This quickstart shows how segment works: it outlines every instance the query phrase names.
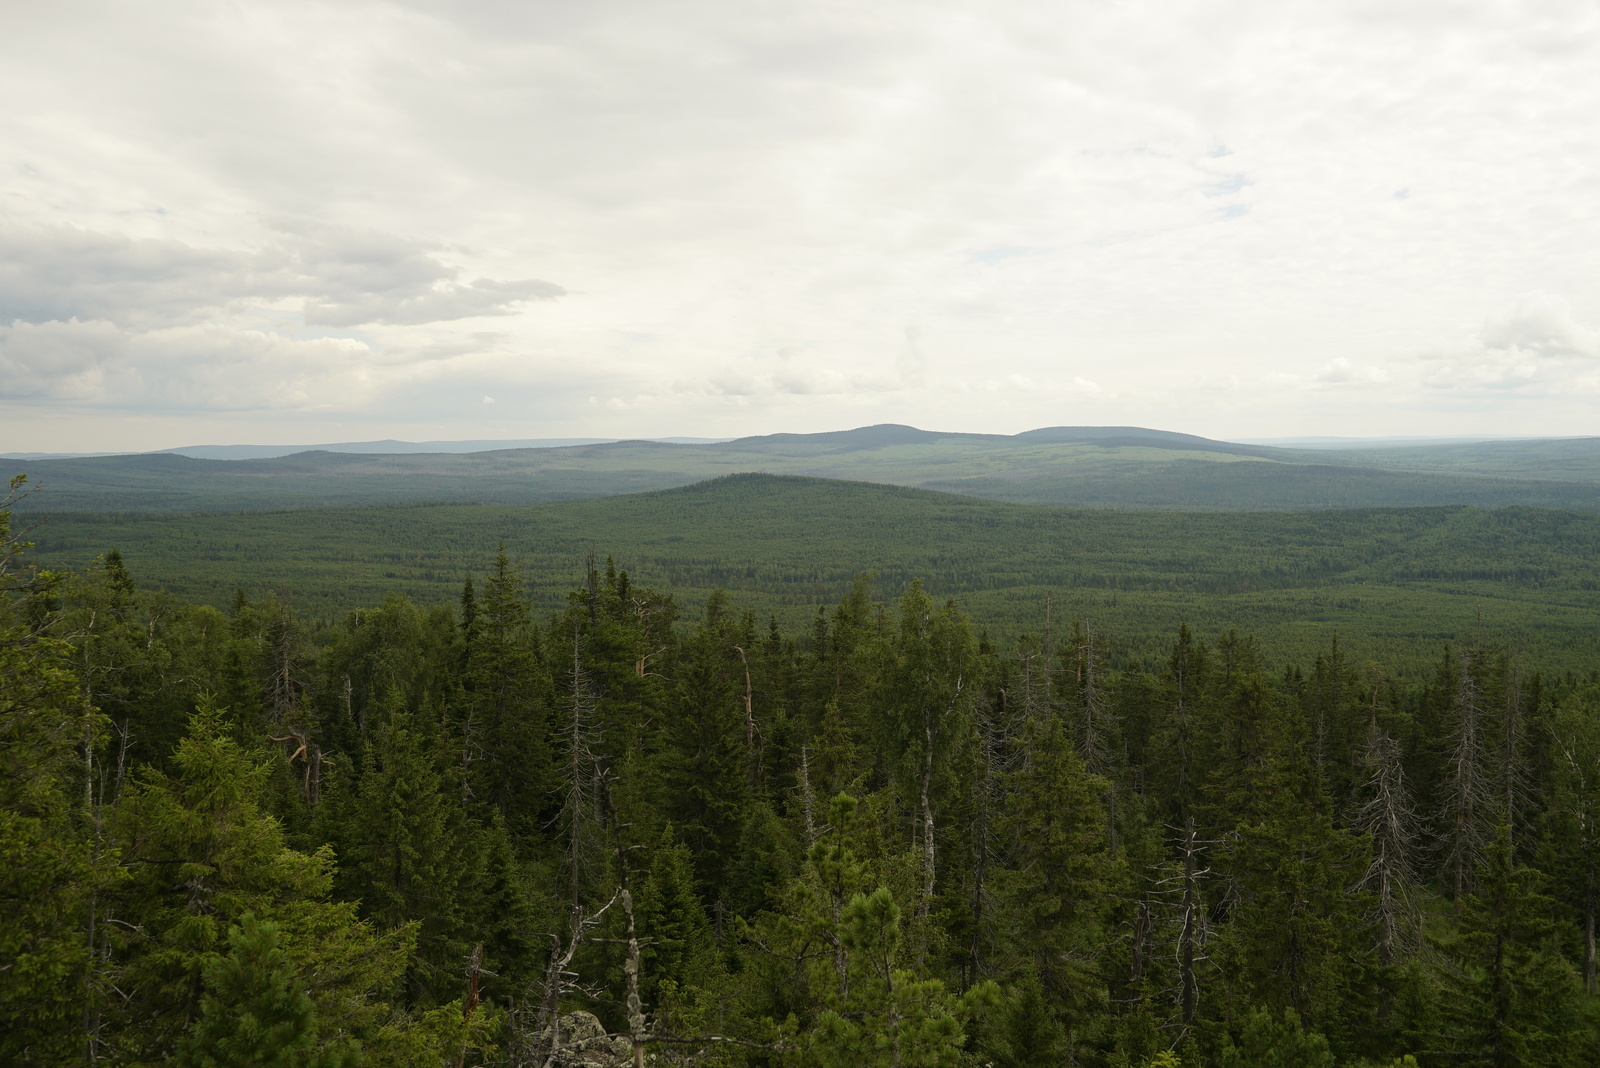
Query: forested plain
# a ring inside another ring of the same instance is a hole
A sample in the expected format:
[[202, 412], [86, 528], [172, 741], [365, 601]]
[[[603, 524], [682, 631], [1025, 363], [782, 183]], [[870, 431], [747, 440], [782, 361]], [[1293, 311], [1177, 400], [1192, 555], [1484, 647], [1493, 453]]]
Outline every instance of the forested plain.
[[1594, 516], [1575, 512], [1457, 507], [1236, 515], [1057, 510], [826, 480], [745, 476], [659, 493], [547, 506], [354, 508], [205, 516], [57, 516], [22, 540], [0, 528], [0, 760], [0, 1062], [42, 1064], [927, 1066], [1588, 1065], [1600, 1062], [1594, 919], [1600, 864], [1600, 689]]
[[447, 603], [502, 542], [524, 568], [534, 610], [541, 617], [560, 608], [589, 551], [613, 556], [650, 585], [670, 589], [683, 607], [697, 613], [714, 590], [725, 589], [759, 617], [796, 629], [843, 596], [858, 573], [872, 572], [890, 598], [917, 578], [939, 598], [955, 598], [994, 639], [1043, 632], [1049, 619], [1085, 619], [1109, 637], [1117, 662], [1154, 663], [1181, 622], [1207, 634], [1233, 627], [1255, 634], [1272, 666], [1306, 661], [1337, 635], [1356, 658], [1378, 657], [1407, 676], [1427, 670], [1443, 645], [1492, 634], [1544, 672], [1589, 672], [1600, 663], [1600, 526], [1590, 514], [1550, 510], [1453, 507], [1224, 514], [1081, 510], [1010, 504], [892, 486], [782, 476], [740, 475], [653, 493], [530, 506], [401, 506], [211, 514], [58, 514], [34, 531], [38, 560], [50, 566], [81, 568], [115, 547], [148, 583], [223, 608], [241, 585], [251, 597], [272, 592], [315, 628], [397, 592], [428, 606]]

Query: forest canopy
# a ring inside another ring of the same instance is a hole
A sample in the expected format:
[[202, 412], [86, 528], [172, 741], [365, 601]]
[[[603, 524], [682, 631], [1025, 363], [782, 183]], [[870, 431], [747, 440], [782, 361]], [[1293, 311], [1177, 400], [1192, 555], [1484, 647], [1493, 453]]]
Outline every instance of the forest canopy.
[[1600, 1060], [1594, 930], [1600, 808], [1600, 686], [1583, 674], [1541, 675], [1526, 648], [1493, 635], [1438, 647], [1428, 670], [1404, 674], [1333, 641], [1302, 661], [1269, 669], [1258, 636], [1227, 626], [1144, 635], [1160, 657], [1126, 658], [1089, 616], [994, 640], [916, 581], [886, 599], [867, 575], [801, 626], [759, 616], [718, 591], [686, 615], [671, 588], [643, 586], [609, 558], [592, 557], [560, 607], [535, 611], [520, 561], [507, 550], [483, 556], [451, 604], [422, 605], [395, 593], [315, 634], [283, 598], [239, 592], [225, 607], [190, 602], [141, 582], [138, 557], [111, 551], [77, 573], [34, 571], [7, 514], [0, 558], [0, 856], [0, 1059], [7, 1063], [409, 1065], [624, 1063], [805, 1066], [1080, 1065], [1588, 1065]]

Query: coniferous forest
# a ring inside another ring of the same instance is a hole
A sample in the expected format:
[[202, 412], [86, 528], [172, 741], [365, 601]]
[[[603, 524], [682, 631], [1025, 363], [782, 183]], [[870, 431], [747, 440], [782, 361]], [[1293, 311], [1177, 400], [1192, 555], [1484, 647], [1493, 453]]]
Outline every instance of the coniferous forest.
[[395, 594], [314, 635], [284, 598], [240, 592], [225, 611], [153, 590], [115, 550], [79, 573], [30, 570], [25, 541], [0, 514], [0, 799], [0, 1063], [20, 1065], [548, 1066], [622, 1064], [737, 1066], [1576, 1066], [1600, 1063], [1595, 927], [1600, 851], [1600, 682], [1540, 676], [1516, 642], [1449, 644], [1421, 676], [1329, 646], [1304, 662], [1269, 670], [1255, 635], [1231, 629], [1145, 636], [1165, 651], [1154, 663], [1122, 658], [1090, 620], [1048, 619], [1038, 632], [992, 640], [954, 604], [859, 577], [845, 598], [799, 629], [755, 616], [721, 593], [686, 619], [669, 589], [644, 586], [600, 550], [559, 612], [534, 614], [520, 562], [506, 551], [482, 560], [453, 605], [424, 606]]

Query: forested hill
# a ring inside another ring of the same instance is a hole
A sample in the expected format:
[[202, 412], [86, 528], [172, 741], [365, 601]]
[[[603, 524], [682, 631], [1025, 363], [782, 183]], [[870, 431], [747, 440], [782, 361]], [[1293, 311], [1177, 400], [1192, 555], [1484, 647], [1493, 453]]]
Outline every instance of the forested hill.
[[[1286, 618], [1314, 618], [1312, 600], [1279, 617], [1228, 618], [1258, 579], [1298, 598], [1340, 574], [1383, 576], [1385, 589], [1504, 600], [1533, 621], [1582, 602], [1593, 640], [1593, 516], [1459, 509], [1239, 516], [1136, 516], [1029, 508], [860, 484], [747, 476], [638, 497], [516, 509], [423, 507], [135, 520], [169, 539], [165, 568], [205, 567], [230, 586], [260, 575], [238, 552], [247, 542], [267, 566], [311, 552], [285, 599], [240, 590], [220, 609], [151, 589], [152, 539], [70, 577], [32, 576], [0, 520], [0, 1065], [329, 1068], [1385, 1068], [1588, 1068], [1600, 1062], [1600, 997], [1594, 933], [1600, 905], [1600, 658], [1591, 647], [1582, 672], [1537, 672], [1551, 630], [1508, 631], [1491, 618], [1414, 672], [1377, 601], [1302, 657], [1268, 660]], [[553, 611], [524, 582], [551, 583], [546, 553], [570, 554], [604, 533], [695, 576], [752, 574], [805, 589], [877, 551], [1003, 584], [1111, 576], [1102, 601], [1058, 608], [1029, 634], [999, 637], [918, 583], [884, 597], [863, 579], [793, 625], [759, 619], [746, 595], [712, 594], [691, 611], [662, 567], [559, 566], [571, 582]], [[292, 600], [375, 565], [408, 574], [425, 553], [453, 552], [450, 603], [420, 605], [383, 586], [315, 634]], [[1194, 595], [1213, 612], [1202, 627], [1116, 617], [1119, 600], [1147, 595]], [[1331, 597], [1360, 601], [1368, 587], [1346, 581]], [[1128, 642], [1158, 653], [1129, 663]]]
[[736, 472], [794, 474], [915, 486], [1015, 502], [1153, 510], [1291, 510], [1431, 505], [1518, 506], [1600, 511], [1600, 438], [1316, 450], [1244, 445], [1137, 427], [1054, 427], [1011, 436], [931, 432], [905, 426], [884, 425], [820, 434], [776, 434], [703, 445], [632, 441], [593, 445], [460, 453], [365, 454], [318, 451], [266, 459], [214, 460], [159, 454], [0, 462], [51, 490], [20, 505], [27, 510], [250, 510], [381, 503], [464, 502], [515, 504], [590, 498], [672, 487]]
[[797, 626], [845, 593], [858, 573], [875, 572], [881, 589], [893, 595], [917, 577], [938, 597], [954, 597], [995, 636], [1042, 630], [1048, 616], [1085, 619], [1110, 636], [1119, 657], [1159, 657], [1163, 638], [1185, 620], [1204, 633], [1234, 625], [1258, 634], [1270, 663], [1307, 658], [1338, 634], [1354, 657], [1376, 657], [1408, 672], [1432, 663], [1442, 647], [1488, 633], [1525, 645], [1532, 662], [1550, 670], [1588, 671], [1600, 657], [1600, 526], [1590, 514], [1527, 509], [1429, 508], [1283, 513], [1143, 513], [1017, 505], [900, 487], [786, 476], [739, 475], [665, 491], [584, 501], [524, 506], [399, 506], [206, 515], [60, 514], [34, 532], [41, 563], [78, 568], [117, 548], [144, 581], [222, 607], [241, 585], [252, 596], [271, 590], [310, 619], [332, 620], [395, 591], [432, 605], [454, 601], [464, 575], [479, 568], [501, 542], [524, 564], [536, 612], [557, 611], [589, 552], [613, 556], [645, 583], [669, 587], [691, 611], [722, 587], [759, 615]]

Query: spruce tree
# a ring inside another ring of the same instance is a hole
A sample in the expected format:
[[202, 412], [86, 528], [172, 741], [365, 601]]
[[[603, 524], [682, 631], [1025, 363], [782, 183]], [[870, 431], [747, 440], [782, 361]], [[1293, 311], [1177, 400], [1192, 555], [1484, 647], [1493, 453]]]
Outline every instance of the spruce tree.
[[206, 992], [200, 1000], [200, 1014], [188, 1036], [179, 1045], [174, 1062], [179, 1068], [343, 1068], [359, 1063], [359, 1047], [347, 1039], [319, 1043], [312, 1000], [299, 983], [292, 963], [282, 948], [277, 924], [259, 921], [248, 911], [227, 933], [229, 952], [213, 954], [202, 967]]
[[381, 928], [415, 927], [417, 949], [406, 974], [410, 999], [429, 1007], [454, 995], [461, 957], [482, 937], [468, 927], [467, 899], [481, 872], [482, 860], [477, 828], [463, 817], [444, 776], [427, 719], [402, 706], [397, 695], [391, 693], [357, 790], [341, 817], [341, 889], [361, 902], [362, 914]]
[[117, 988], [125, 994], [108, 1006], [107, 1041], [118, 1060], [133, 1064], [159, 1063], [172, 1056], [187, 1025], [199, 1015], [203, 968], [223, 943], [228, 928], [247, 912], [279, 925], [285, 951], [307, 977], [320, 1024], [330, 1034], [371, 1034], [389, 1013], [380, 995], [398, 979], [413, 941], [409, 927], [380, 934], [358, 919], [354, 903], [330, 900], [334, 874], [332, 850], [306, 854], [286, 847], [282, 827], [262, 808], [267, 763], [231, 740], [224, 711], [205, 703], [176, 751], [172, 777], [146, 770], [108, 820], [109, 839], [131, 874], [108, 905], [116, 934], [112, 964]]
[[1554, 903], [1543, 893], [1545, 880], [1539, 871], [1515, 863], [1507, 829], [1501, 828], [1486, 850], [1474, 893], [1461, 899], [1457, 939], [1445, 947], [1452, 965], [1446, 973], [1446, 1027], [1437, 1042], [1456, 1065], [1490, 1068], [1541, 1068], [1595, 1063], [1596, 1035], [1580, 1016], [1581, 983], [1573, 968], [1560, 952], [1560, 929], [1554, 918]]
[[1091, 949], [1105, 939], [1103, 925], [1115, 863], [1107, 848], [1106, 814], [1100, 798], [1106, 787], [1104, 779], [1088, 774], [1060, 719], [1029, 720], [1020, 741], [1019, 768], [1005, 777], [1005, 798], [998, 822], [1001, 842], [991, 883], [1003, 941], [999, 953], [1009, 972], [1021, 979], [1036, 977], [1055, 1016], [1067, 1030], [1082, 1029], [1106, 997], [1105, 980], [1093, 963], [1097, 954]]

